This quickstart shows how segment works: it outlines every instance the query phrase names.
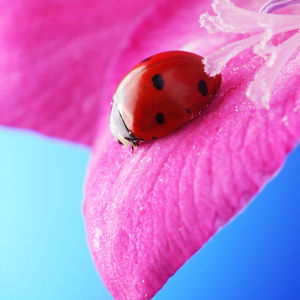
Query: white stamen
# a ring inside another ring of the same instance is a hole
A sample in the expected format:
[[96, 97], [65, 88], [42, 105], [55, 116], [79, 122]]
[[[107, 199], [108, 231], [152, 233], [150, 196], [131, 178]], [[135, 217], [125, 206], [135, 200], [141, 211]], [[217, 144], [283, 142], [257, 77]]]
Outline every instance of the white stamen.
[[[212, 5], [213, 9], [217, 16], [211, 16], [207, 13], [200, 16], [200, 20], [201, 26], [206, 27], [210, 33], [215, 31], [239, 33], [249, 33], [254, 35], [226, 45], [210, 55], [204, 57], [205, 69], [208, 74], [213, 76], [221, 72], [228, 61], [246, 49], [253, 46], [254, 53], [264, 58], [267, 61], [260, 71], [256, 73], [254, 80], [249, 86], [246, 95], [254, 102], [257, 107], [269, 108], [269, 104], [272, 88], [281, 70], [288, 61], [292, 55], [300, 45], [300, 31], [285, 40], [287, 41], [276, 46], [272, 45], [271, 40], [275, 35], [289, 31], [300, 29], [300, 16], [296, 15], [277, 15], [248, 11], [237, 7], [228, 0], [215, 0]], [[276, 9], [296, 3], [300, 3], [300, 0], [271, 0], [261, 9], [270, 11], [270, 5], [276, 6]]]

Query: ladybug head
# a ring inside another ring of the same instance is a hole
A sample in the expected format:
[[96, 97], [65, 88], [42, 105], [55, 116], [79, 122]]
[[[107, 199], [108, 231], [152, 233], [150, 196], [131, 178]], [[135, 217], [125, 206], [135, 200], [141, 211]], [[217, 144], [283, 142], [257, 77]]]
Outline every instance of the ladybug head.
[[126, 126], [122, 117], [120, 113], [117, 105], [114, 100], [112, 104], [110, 116], [110, 128], [111, 132], [117, 141], [121, 144], [125, 146], [129, 146], [131, 144], [135, 148], [138, 144], [140, 140], [133, 136]]

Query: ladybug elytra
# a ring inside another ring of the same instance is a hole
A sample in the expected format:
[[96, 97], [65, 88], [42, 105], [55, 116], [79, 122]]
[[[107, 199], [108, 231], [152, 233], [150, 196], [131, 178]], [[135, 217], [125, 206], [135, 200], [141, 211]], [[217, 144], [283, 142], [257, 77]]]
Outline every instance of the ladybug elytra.
[[135, 148], [140, 141], [160, 138], [172, 132], [196, 116], [206, 108], [210, 103], [219, 89], [221, 82], [221, 74], [211, 77], [204, 72], [203, 58], [195, 54], [182, 51], [170, 51], [157, 54], [144, 60], [131, 69], [120, 82], [114, 94], [110, 117], [110, 128], [113, 135], [118, 142], [126, 146], [131, 145]]

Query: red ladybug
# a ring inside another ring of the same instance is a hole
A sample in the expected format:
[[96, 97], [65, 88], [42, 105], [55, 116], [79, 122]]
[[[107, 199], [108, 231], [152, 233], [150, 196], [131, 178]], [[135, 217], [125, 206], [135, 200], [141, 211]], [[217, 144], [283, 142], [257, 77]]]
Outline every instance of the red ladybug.
[[110, 128], [113, 135], [118, 142], [126, 146], [131, 145], [135, 148], [140, 141], [160, 138], [172, 132], [196, 116], [206, 108], [210, 103], [219, 89], [221, 82], [221, 73], [212, 78], [204, 72], [203, 58], [195, 54], [181, 51], [171, 51], [157, 54], [144, 60], [131, 69], [120, 82], [114, 94], [110, 117]]

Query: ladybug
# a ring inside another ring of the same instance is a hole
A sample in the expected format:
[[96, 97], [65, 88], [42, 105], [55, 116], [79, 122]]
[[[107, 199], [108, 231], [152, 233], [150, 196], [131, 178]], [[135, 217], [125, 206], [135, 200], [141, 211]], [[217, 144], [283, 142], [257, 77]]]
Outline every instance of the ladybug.
[[141, 141], [155, 139], [162, 137], [172, 132], [201, 113], [210, 103], [219, 89], [221, 82], [221, 74], [211, 77], [205, 73], [203, 61], [202, 57], [192, 53], [181, 51], [170, 51], [157, 54], [142, 61], [130, 70], [121, 81], [116, 89], [113, 99], [110, 116], [110, 130], [117, 141], [125, 146], [132, 145], [132, 151]]

